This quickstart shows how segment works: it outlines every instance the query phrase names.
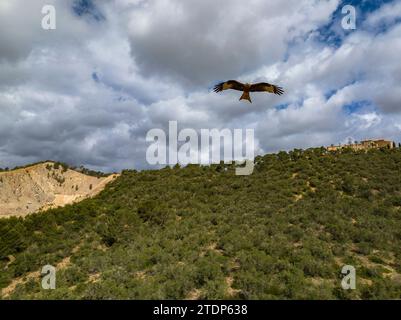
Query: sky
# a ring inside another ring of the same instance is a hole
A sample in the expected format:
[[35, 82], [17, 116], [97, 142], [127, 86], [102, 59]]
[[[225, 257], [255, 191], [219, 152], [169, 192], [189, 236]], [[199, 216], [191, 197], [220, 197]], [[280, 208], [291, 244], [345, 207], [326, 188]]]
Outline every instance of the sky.
[[[146, 160], [146, 151], [149, 146], [145, 136], [150, 129], [161, 128], [167, 131], [169, 120], [176, 120], [180, 129], [255, 129], [255, 153], [262, 154], [297, 148], [316, 147], [372, 138], [383, 138], [401, 142], [401, 1], [281, 0], [218, 1], [210, 0], [0, 0], [0, 167], [11, 167], [48, 159], [104, 171], [151, 168]], [[231, 91], [217, 94], [212, 91], [214, 85], [229, 78], [247, 82], [269, 82], [283, 87], [286, 93], [281, 96], [259, 93], [252, 94], [253, 104], [239, 100], [241, 92]], [[49, 4], [56, 8], [56, 30], [45, 30], [41, 27], [43, 6]], [[342, 9], [347, 4], [356, 8], [356, 30], [343, 30], [341, 22], [344, 16]]]

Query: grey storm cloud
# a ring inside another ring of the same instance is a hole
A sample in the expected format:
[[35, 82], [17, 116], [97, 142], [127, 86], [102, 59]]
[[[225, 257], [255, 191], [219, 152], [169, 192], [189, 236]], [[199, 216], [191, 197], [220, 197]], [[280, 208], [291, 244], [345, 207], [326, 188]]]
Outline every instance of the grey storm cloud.
[[[40, 160], [52, 159], [101, 170], [115, 171], [127, 168], [149, 168], [145, 158], [148, 144], [145, 139], [147, 131], [154, 128], [167, 129], [169, 120], [177, 120], [180, 128], [206, 129], [219, 128], [254, 128], [259, 153], [302, 147], [321, 146], [353, 139], [383, 137], [399, 141], [401, 125], [401, 68], [398, 55], [401, 50], [401, 6], [394, 0], [367, 16], [360, 29], [346, 33], [338, 46], [322, 41], [319, 30], [330, 22], [340, 4], [339, 0], [312, 1], [308, 0], [249, 0], [246, 5], [240, 0], [227, 2], [206, 0], [109, 0], [105, 1], [49, 0], [0, 0], [0, 167], [10, 167]], [[254, 93], [253, 104], [239, 103], [240, 92], [228, 91], [218, 95], [209, 90], [215, 83], [230, 78], [249, 81], [266, 81], [280, 84], [287, 92], [281, 97]], [[49, 31], [41, 28], [41, 7], [48, 4], [56, 6], [57, 29]], [[378, 32], [377, 25], [385, 27]], [[359, 107], [352, 111], [355, 102]]]
[[143, 74], [154, 73], [169, 76], [184, 84], [193, 85], [207, 85], [218, 79], [234, 78], [241, 74], [259, 69], [262, 65], [269, 65], [284, 58], [288, 42], [297, 36], [311, 31], [327, 20], [339, 1], [326, 1], [316, 2], [312, 5], [307, 1], [290, 0], [285, 3], [278, 1], [251, 1], [246, 5], [240, 0], [228, 2], [208, 0], [201, 1], [193, 0], [186, 1], [172, 0], [170, 1], [154, 1], [127, 14], [131, 47], [133, 56]]

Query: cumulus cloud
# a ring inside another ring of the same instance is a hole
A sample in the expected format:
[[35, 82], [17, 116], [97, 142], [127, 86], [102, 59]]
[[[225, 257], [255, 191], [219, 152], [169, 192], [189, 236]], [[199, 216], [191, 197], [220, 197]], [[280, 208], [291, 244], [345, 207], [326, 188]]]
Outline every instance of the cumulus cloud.
[[156, 0], [129, 12], [127, 16], [132, 54], [142, 74], [159, 74], [176, 80], [185, 85], [207, 85], [219, 79], [231, 78], [273, 63], [284, 58], [289, 41], [299, 36], [303, 36], [325, 22], [338, 4], [338, 0], [320, 1], [305, 1], [291, 0], [284, 3], [277, 0], [266, 1], [260, 0], [253, 0], [244, 5], [242, 0], [234, 0], [229, 3], [210, 0], [200, 1]]
[[[246, 6], [239, 0], [226, 2], [187, 0], [106, 0], [69, 0], [65, 1], [47, 0], [1, 0], [0, 5], [0, 129], [0, 167], [12, 166], [40, 160], [52, 159], [109, 171], [127, 168], [148, 168], [145, 157], [148, 144], [145, 139], [147, 131], [153, 128], [167, 129], [169, 120], [177, 120], [181, 129], [254, 128], [259, 153], [302, 147], [302, 148], [376, 137], [400, 140], [401, 116], [401, 66], [398, 61], [401, 48], [400, 4], [394, 0], [365, 15], [357, 30], [342, 32], [340, 44], [320, 37], [323, 29], [340, 27], [342, 3], [338, 0], [310, 1], [250, 0]], [[219, 95], [209, 92], [214, 83], [230, 78], [246, 81], [266, 81], [279, 84], [285, 88], [286, 94], [281, 97], [258, 93], [253, 94], [253, 104], [239, 103], [240, 92], [228, 91]], [[57, 30], [41, 30], [41, 8], [46, 4], [54, 4], [57, 14]]]
[[392, 24], [401, 18], [401, 3], [396, 1], [389, 3], [385, 4], [368, 17], [364, 23], [364, 26], [372, 28], [382, 27], [387, 25]]

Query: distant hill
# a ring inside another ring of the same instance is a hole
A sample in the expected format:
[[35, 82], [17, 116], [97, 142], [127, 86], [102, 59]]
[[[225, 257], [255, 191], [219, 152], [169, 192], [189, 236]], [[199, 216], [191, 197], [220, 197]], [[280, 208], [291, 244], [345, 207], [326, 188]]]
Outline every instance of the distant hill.
[[[331, 153], [323, 149], [283, 152], [257, 158], [254, 173], [250, 176], [236, 176], [232, 165], [194, 166], [167, 168], [156, 171], [126, 171], [96, 196], [75, 204], [20, 218], [0, 219], [0, 286], [3, 298], [24, 299], [315, 299], [399, 299], [401, 295], [401, 149], [360, 152], [344, 150], [340, 153]], [[46, 263], [57, 267], [57, 290], [44, 290], [40, 288], [40, 270]], [[356, 267], [357, 283], [356, 290], [345, 291], [341, 287], [341, 269], [345, 264]]]
[[65, 165], [54, 162], [44, 162], [8, 171], [0, 172], [0, 218], [12, 216], [21, 216], [41, 210], [45, 210], [52, 207], [63, 206], [86, 198], [95, 195], [104, 188], [106, 184], [115, 178], [115, 176], [101, 177], [90, 176], [69, 168]]

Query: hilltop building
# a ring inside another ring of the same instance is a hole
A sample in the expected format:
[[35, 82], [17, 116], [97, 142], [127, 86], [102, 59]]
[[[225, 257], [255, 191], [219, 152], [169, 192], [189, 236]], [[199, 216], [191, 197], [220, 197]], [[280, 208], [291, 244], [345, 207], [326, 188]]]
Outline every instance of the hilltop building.
[[376, 149], [385, 148], [392, 149], [396, 147], [395, 143], [392, 141], [382, 139], [378, 139], [376, 140], [366, 140], [359, 142], [351, 143], [343, 145], [334, 146], [334, 145], [327, 147], [328, 152], [329, 151], [336, 151], [340, 150], [344, 148], [350, 148], [356, 151], [361, 150]]

